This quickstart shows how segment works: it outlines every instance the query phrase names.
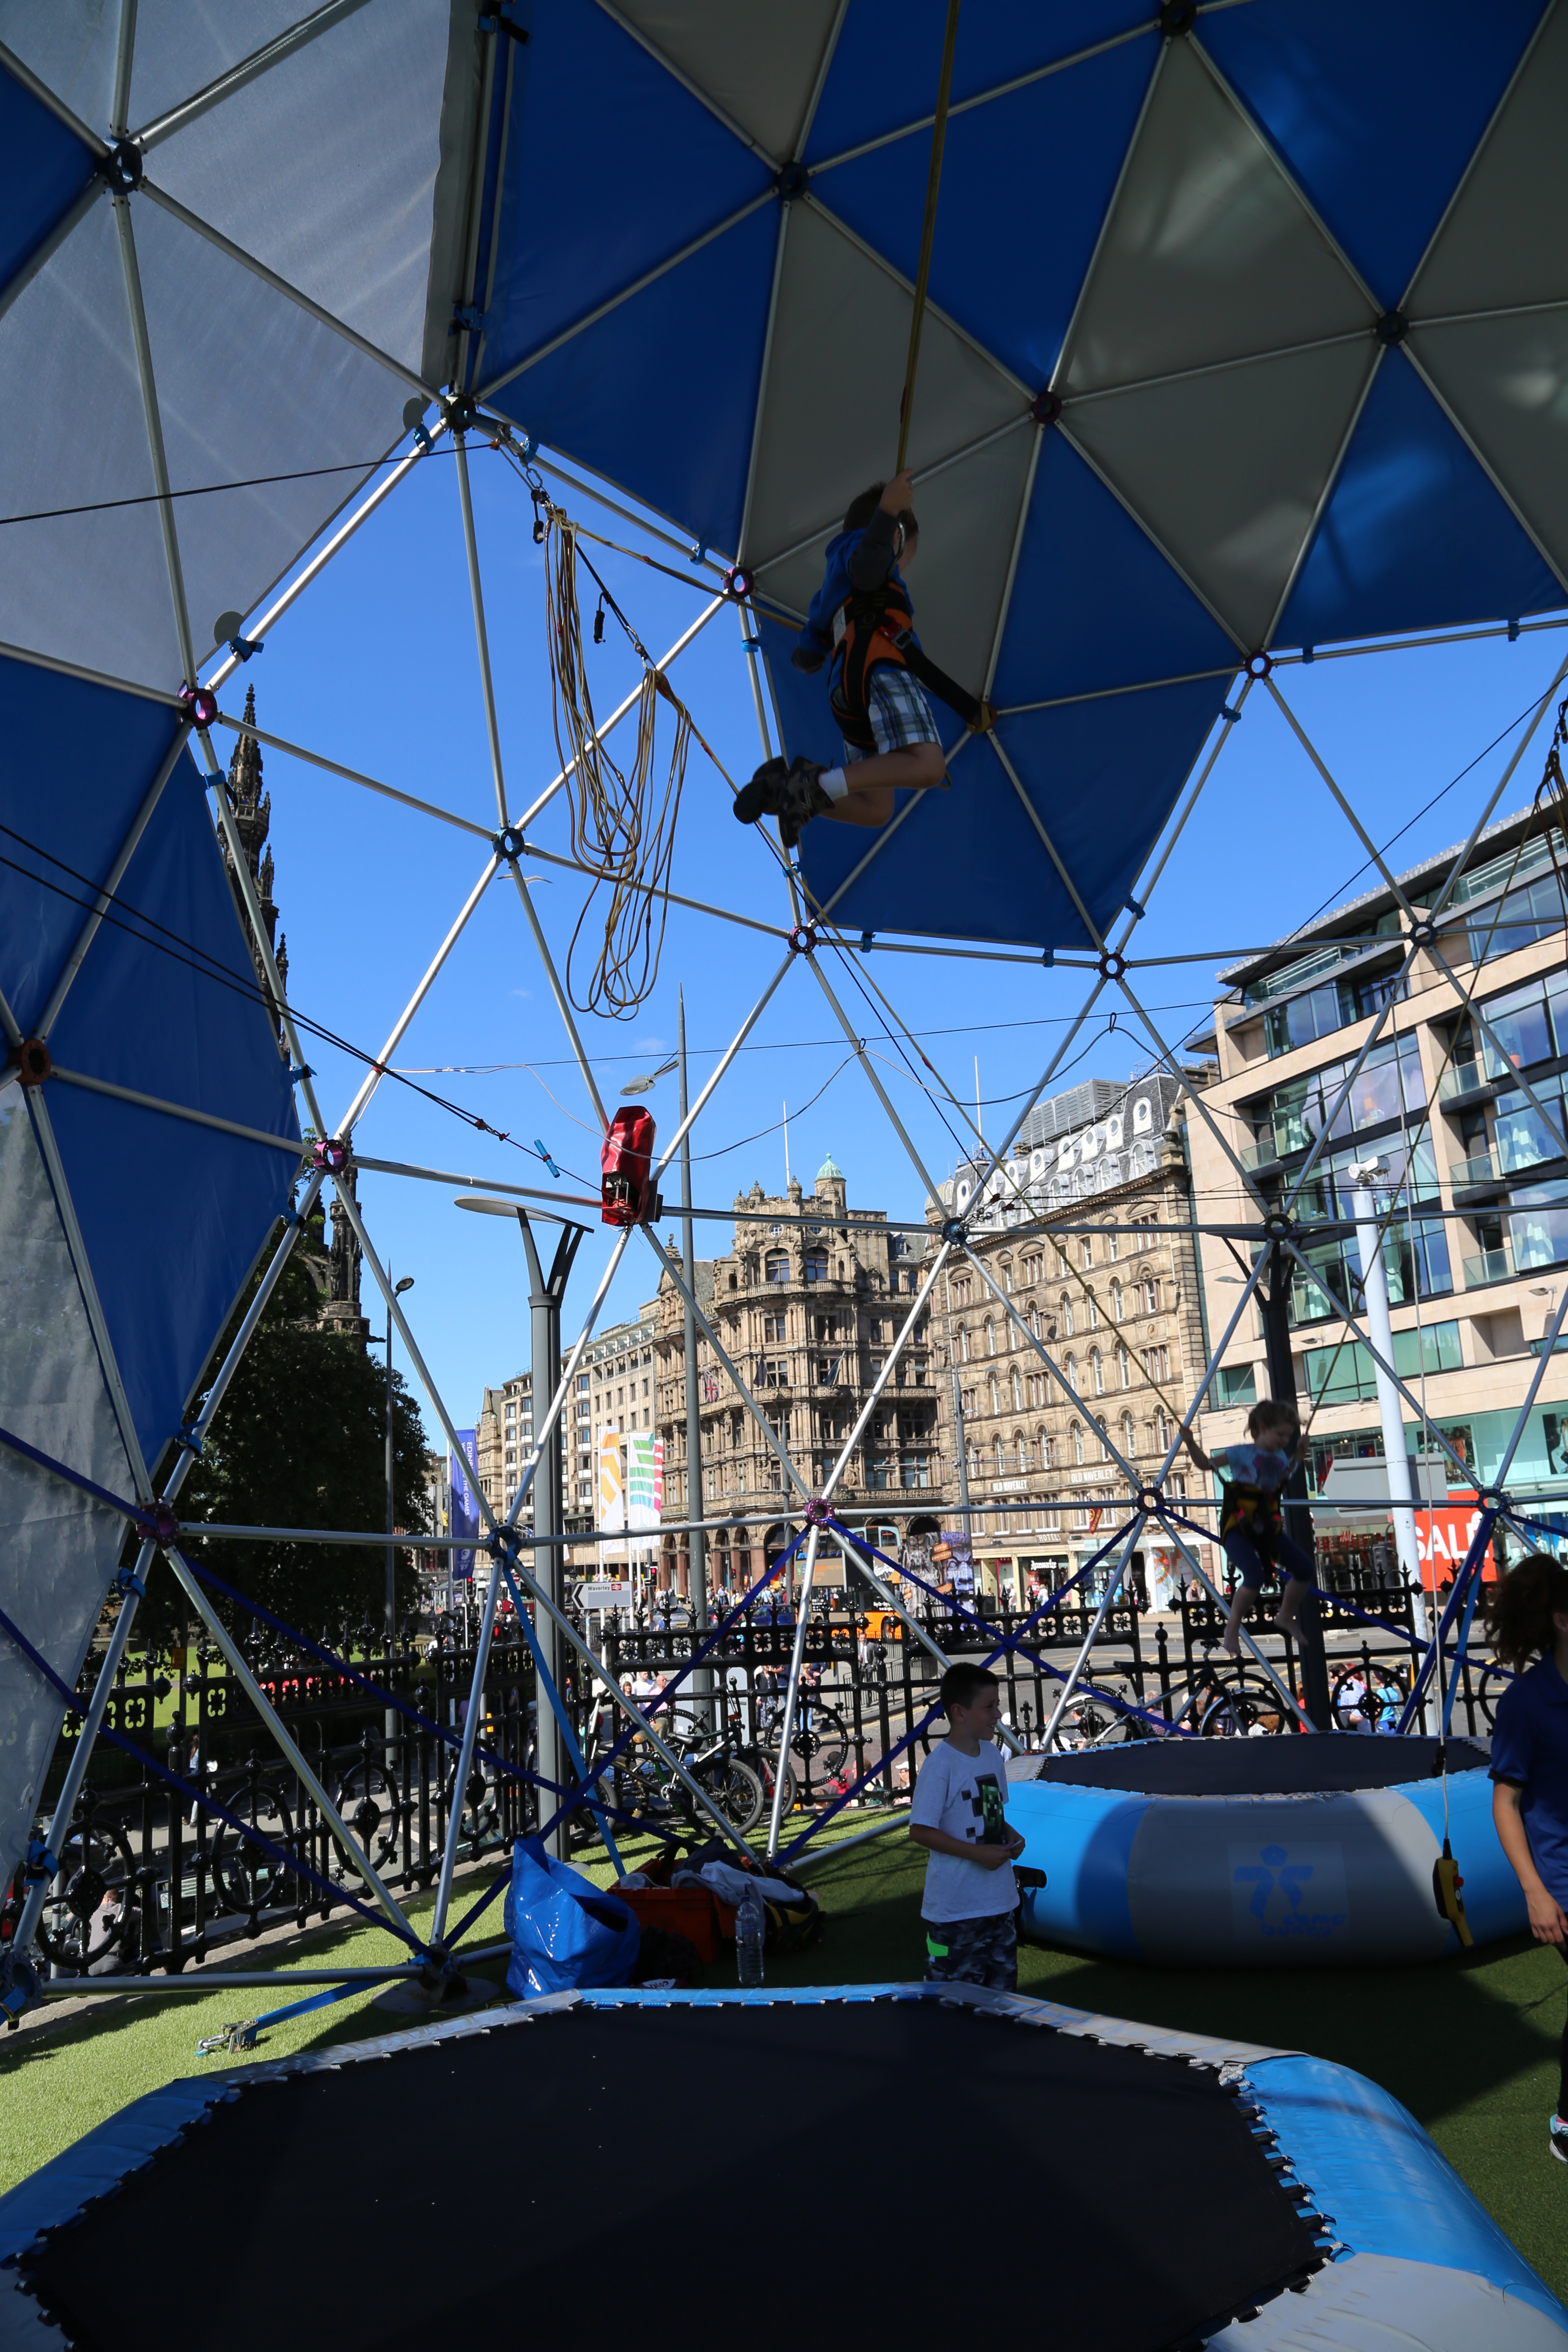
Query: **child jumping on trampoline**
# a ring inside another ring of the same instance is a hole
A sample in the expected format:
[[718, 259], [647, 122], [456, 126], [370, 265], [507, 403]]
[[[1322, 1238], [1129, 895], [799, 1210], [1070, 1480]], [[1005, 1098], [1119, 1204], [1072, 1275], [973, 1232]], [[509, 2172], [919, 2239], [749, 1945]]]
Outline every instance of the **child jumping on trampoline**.
[[1221, 1476], [1223, 1485], [1219, 1534], [1221, 1544], [1238, 1576], [1221, 1646], [1233, 1657], [1239, 1653], [1242, 1619], [1262, 1587], [1268, 1567], [1280, 1570], [1283, 1592], [1273, 1623], [1284, 1632], [1294, 1628], [1300, 1606], [1315, 1580], [1312, 1560], [1285, 1534], [1279, 1501], [1280, 1491], [1306, 1455], [1306, 1444], [1294, 1407], [1268, 1400], [1255, 1407], [1247, 1423], [1251, 1444], [1221, 1448], [1211, 1459], [1188, 1433], [1184, 1445], [1194, 1465]]
[[[1531, 1935], [1568, 1962], [1568, 1567], [1539, 1554], [1525, 1560], [1485, 1591], [1483, 1604], [1495, 1658], [1520, 1677], [1506, 1688], [1496, 1708], [1490, 1759], [1494, 1822], [1500, 1843], [1525, 1895]], [[1561, 2044], [1559, 2099], [1548, 2126], [1551, 2155], [1568, 2163], [1568, 2030], [1565, 2024]]]
[[840, 531], [826, 549], [826, 578], [814, 597], [791, 664], [814, 674], [831, 657], [830, 706], [843, 742], [843, 762], [829, 768], [799, 755], [788, 764], [779, 757], [763, 762], [736, 797], [732, 813], [742, 824], [776, 816], [784, 845], [792, 848], [807, 821], [819, 815], [863, 827], [880, 827], [891, 820], [895, 790], [946, 788], [945, 759], [924, 686], [928, 686], [972, 725], [980, 720], [981, 706], [928, 660], [918, 642], [903, 576], [919, 551], [919, 525], [911, 507], [912, 481], [907, 469], [885, 484], [875, 484], [850, 502]]
[[994, 1677], [977, 1664], [959, 1664], [946, 1669], [939, 1687], [950, 1730], [920, 1769], [910, 1811], [910, 1840], [929, 1852], [921, 1914], [926, 1927], [926, 1980], [971, 1983], [994, 1990], [1016, 1990], [1016, 1889], [1011, 1867], [1026, 1843], [1005, 1820], [1005, 1809], [1008, 1792], [1005, 1759], [993, 1738], [999, 1718], [1000, 1691]]

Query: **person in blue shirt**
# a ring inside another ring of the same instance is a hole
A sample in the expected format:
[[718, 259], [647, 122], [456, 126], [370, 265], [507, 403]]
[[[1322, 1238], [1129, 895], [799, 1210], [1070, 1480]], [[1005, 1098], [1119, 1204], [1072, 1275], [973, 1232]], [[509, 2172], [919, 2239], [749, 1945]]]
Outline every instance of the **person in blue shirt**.
[[896, 789], [937, 789], [946, 783], [945, 757], [921, 677], [944, 698], [950, 688], [966, 715], [980, 709], [925, 658], [914, 632], [912, 608], [904, 578], [919, 550], [919, 526], [912, 510], [912, 478], [907, 470], [854, 499], [826, 553], [826, 572], [792, 656], [792, 666], [812, 674], [830, 661], [829, 702], [844, 744], [842, 763], [830, 769], [803, 757], [765, 761], [734, 799], [733, 814], [742, 824], [774, 815], [786, 848], [794, 845], [805, 824], [817, 815], [864, 827], [881, 827], [892, 818]]
[[[1496, 1708], [1490, 1760], [1494, 1822], [1500, 1843], [1524, 1893], [1531, 1935], [1568, 1961], [1568, 1567], [1552, 1557], [1530, 1557], [1485, 1592], [1483, 1604], [1495, 1658], [1520, 1677], [1507, 1687]], [[1566, 2023], [1561, 2042], [1559, 2099], [1548, 2127], [1552, 2156], [1568, 2163], [1568, 2027]]]
[[1260, 1591], [1268, 1567], [1279, 1570], [1284, 1591], [1273, 1623], [1287, 1633], [1294, 1626], [1300, 1603], [1314, 1583], [1313, 1561], [1285, 1533], [1279, 1495], [1305, 1455], [1307, 1445], [1293, 1405], [1267, 1400], [1255, 1407], [1247, 1423], [1250, 1444], [1221, 1448], [1210, 1458], [1188, 1433], [1185, 1448], [1195, 1465], [1222, 1477], [1219, 1540], [1238, 1576], [1221, 1646], [1233, 1657], [1239, 1653], [1241, 1621]]

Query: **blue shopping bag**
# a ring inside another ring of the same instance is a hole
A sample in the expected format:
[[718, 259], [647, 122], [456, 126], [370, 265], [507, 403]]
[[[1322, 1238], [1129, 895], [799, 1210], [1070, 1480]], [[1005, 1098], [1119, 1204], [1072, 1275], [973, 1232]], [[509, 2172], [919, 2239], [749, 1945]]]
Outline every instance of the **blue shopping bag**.
[[618, 1986], [630, 1980], [641, 1947], [639, 1924], [628, 1906], [559, 1861], [543, 1853], [536, 1843], [519, 1840], [513, 1849], [511, 1883], [505, 1902], [505, 1926], [513, 1948], [506, 1979], [509, 1990], [522, 2000], [567, 1990]]

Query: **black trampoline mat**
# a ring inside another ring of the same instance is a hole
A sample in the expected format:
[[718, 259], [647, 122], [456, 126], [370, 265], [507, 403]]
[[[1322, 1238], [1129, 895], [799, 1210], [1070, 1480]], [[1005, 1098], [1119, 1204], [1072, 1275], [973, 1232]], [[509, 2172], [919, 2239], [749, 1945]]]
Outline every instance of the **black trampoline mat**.
[[1304, 2275], [1316, 2261], [1312, 2238], [1215, 2071], [921, 2000], [879, 2003], [587, 2010], [250, 2085], [26, 2259], [26, 2273], [77, 2352], [429, 2352], [432, 2345], [634, 2341], [671, 2347], [729, 2339], [795, 2352], [813, 2342], [1047, 2341], [1110, 2352], [1160, 2352]]
[[[1430, 1778], [1436, 1770], [1439, 1742], [1426, 1736], [1361, 1735], [1351, 1733], [1140, 1739], [1051, 1759], [1039, 1769], [1038, 1780], [1156, 1796], [1305, 1794], [1373, 1790]], [[1479, 1745], [1461, 1738], [1447, 1743], [1449, 1771], [1486, 1767], [1489, 1756]]]

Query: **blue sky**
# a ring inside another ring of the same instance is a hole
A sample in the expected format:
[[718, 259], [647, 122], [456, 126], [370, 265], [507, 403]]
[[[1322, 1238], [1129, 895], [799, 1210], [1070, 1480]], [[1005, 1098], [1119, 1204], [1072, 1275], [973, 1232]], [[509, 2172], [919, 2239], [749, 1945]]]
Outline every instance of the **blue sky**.
[[[228, 709], [254, 684], [259, 725], [486, 824], [495, 814], [453, 460], [442, 455], [417, 467], [268, 636], [265, 653], [223, 692]], [[392, 1060], [528, 1149], [483, 1137], [403, 1086], [384, 1082], [356, 1134], [360, 1150], [494, 1181], [551, 1183], [532, 1143], [596, 1191], [598, 1128], [510, 882], [500, 878], [483, 899]], [[377, 1053], [483, 866], [482, 843], [268, 749], [278, 897], [296, 1007], [367, 1052]], [[1352, 829], [1261, 689], [1255, 689], [1136, 933], [1139, 955], [1204, 955], [1133, 979], [1173, 1044], [1211, 1003], [1215, 967], [1375, 880]], [[1466, 835], [1518, 737], [1485, 750], [1544, 692], [1568, 644], [1553, 630], [1521, 638], [1329, 659], [1279, 673], [1282, 688], [1370, 833], [1399, 868]], [[726, 1208], [753, 1181], [783, 1188], [786, 1103], [791, 1166], [805, 1183], [829, 1150], [847, 1172], [850, 1202], [918, 1217], [924, 1193], [808, 970], [796, 964], [693, 1132], [697, 1202]], [[376, 1246], [416, 1286], [405, 1303], [431, 1372], [459, 1425], [473, 1423], [481, 1390], [527, 1365], [528, 1315], [521, 1241], [510, 1223], [456, 1211], [454, 1186], [363, 1176], [360, 1194]], [[1083, 972], [878, 952], [855, 964], [885, 992], [957, 1096], [973, 1104], [976, 1062], [986, 1136], [1005, 1132], [1085, 997]], [[481, 446], [470, 463], [510, 807], [516, 814], [558, 771], [544, 630], [542, 560], [525, 489], [503, 460]], [[684, 984], [694, 1095], [778, 963], [776, 941], [672, 908], [656, 986], [632, 1018], [579, 1020], [605, 1100], [674, 1052], [678, 984]], [[693, 746], [680, 812], [671, 882], [688, 895], [774, 920], [787, 920], [776, 865], [728, 815], [728, 787]], [[722, 612], [676, 665], [673, 680], [720, 758], [739, 781], [761, 755], [737, 618]], [[931, 1173], [945, 1177], [959, 1152], [960, 1121], [916, 1084], [895, 1046], [872, 1035], [882, 1013], [837, 969], [832, 982]], [[701, 608], [699, 589], [596, 548], [589, 551], [648, 647], [661, 655]], [[1110, 1033], [1097, 1015], [1058, 1082], [1129, 1077], [1150, 1059], [1124, 1010]], [[562, 970], [587, 886], [576, 876], [525, 862], [542, 922]], [[612, 620], [590, 671], [601, 716], [636, 684], [636, 662]], [[319, 1041], [308, 1047], [328, 1121], [341, 1118], [363, 1066]], [[600, 1321], [632, 1312], [656, 1286], [652, 1255], [636, 1239]], [[596, 1225], [578, 1261], [565, 1315], [574, 1330], [601, 1275], [611, 1234]], [[1528, 804], [1540, 777], [1544, 726], [1497, 811]], [[673, 1074], [645, 1095], [665, 1136], [677, 1123]], [[558, 794], [536, 836], [556, 851], [568, 847], [565, 799]], [[583, 500], [567, 499], [588, 528], [627, 540], [626, 528]], [[578, 949], [579, 995], [592, 963]]]

